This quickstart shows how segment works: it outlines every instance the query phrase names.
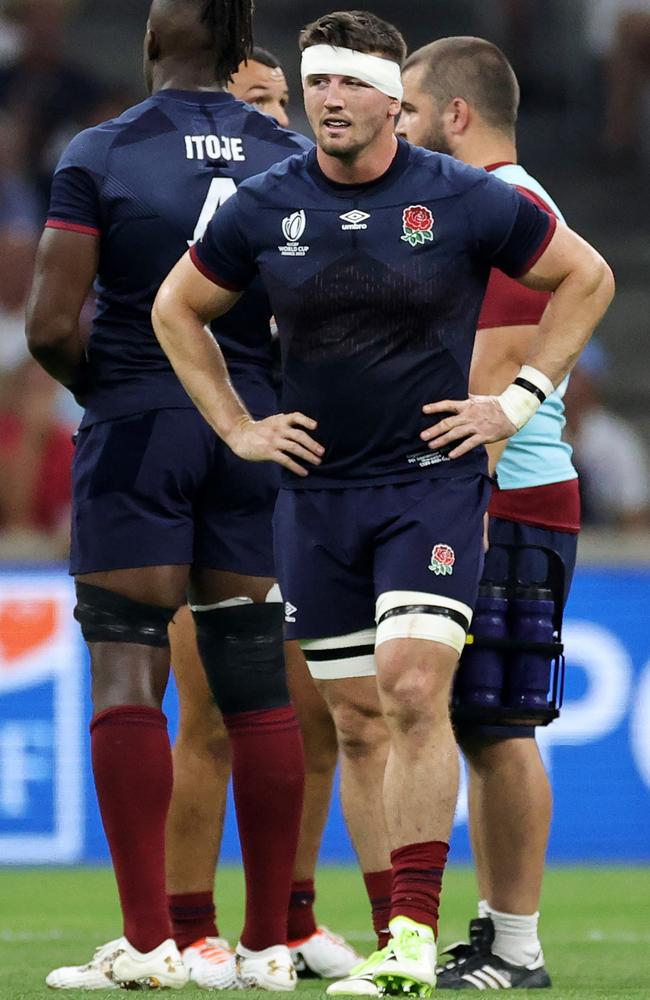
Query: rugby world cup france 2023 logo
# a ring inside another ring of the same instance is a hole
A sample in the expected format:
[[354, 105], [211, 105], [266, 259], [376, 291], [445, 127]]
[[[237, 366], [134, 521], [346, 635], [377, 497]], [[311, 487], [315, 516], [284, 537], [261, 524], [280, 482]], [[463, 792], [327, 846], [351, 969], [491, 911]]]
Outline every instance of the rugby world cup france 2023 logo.
[[305, 211], [301, 210], [293, 213], [282, 220], [282, 231], [284, 236], [288, 243], [298, 243], [304, 232], [306, 223]]
[[419, 205], [412, 205], [403, 210], [403, 233], [401, 240], [409, 243], [410, 247], [416, 247], [434, 239], [432, 231], [434, 223], [434, 219], [431, 212], [427, 207]]
[[298, 210], [283, 218], [281, 225], [283, 235], [286, 241], [284, 245], [278, 247], [279, 253], [284, 257], [304, 257], [309, 250], [309, 246], [300, 244], [306, 227], [306, 216], [304, 210]]

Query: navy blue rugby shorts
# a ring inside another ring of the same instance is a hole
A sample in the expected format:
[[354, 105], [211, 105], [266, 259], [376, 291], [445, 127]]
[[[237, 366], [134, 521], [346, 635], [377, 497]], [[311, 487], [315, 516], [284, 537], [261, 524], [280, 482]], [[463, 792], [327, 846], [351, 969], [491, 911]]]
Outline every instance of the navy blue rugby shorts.
[[338, 636], [374, 627], [376, 598], [389, 591], [415, 591], [454, 599], [474, 608], [483, 562], [483, 518], [491, 490], [490, 479], [481, 475], [460, 478], [433, 478], [388, 485], [316, 490], [280, 489], [274, 517], [275, 549], [277, 575], [288, 610], [286, 617], [288, 639], [310, 639]]
[[252, 463], [239, 459], [218, 437], [195, 409], [158, 409], [92, 425], [79, 432], [74, 457], [71, 562], [70, 573], [75, 574], [159, 565], [190, 565], [257, 576], [274, 577], [271, 519], [279, 482], [279, 467], [272, 463]]

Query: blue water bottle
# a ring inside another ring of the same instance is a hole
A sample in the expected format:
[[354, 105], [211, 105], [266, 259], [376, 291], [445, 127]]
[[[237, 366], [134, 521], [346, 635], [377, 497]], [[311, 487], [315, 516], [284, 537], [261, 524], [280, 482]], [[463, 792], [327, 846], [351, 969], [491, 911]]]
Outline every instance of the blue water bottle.
[[[505, 688], [505, 701], [508, 706], [526, 709], [547, 709], [551, 674], [552, 652], [513, 651], [509, 658]], [[518, 587], [511, 605], [510, 637], [516, 641], [536, 643], [552, 643], [555, 637], [553, 624], [554, 604], [552, 592], [546, 588], [538, 586]]]
[[501, 694], [504, 678], [504, 650], [479, 647], [477, 643], [481, 639], [493, 639], [502, 640], [507, 638], [507, 617], [508, 605], [506, 587], [484, 582], [480, 587], [471, 629], [475, 642], [466, 646], [462, 655], [456, 681], [455, 692], [457, 702], [463, 706], [497, 707], [501, 705]]

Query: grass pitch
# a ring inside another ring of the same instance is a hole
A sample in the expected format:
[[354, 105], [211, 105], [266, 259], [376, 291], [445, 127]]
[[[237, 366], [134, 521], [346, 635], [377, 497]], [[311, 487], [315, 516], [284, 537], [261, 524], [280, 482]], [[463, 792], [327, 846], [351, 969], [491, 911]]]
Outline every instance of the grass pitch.
[[[650, 1000], [650, 868], [615, 868], [554, 868], [547, 873], [542, 911], [542, 940], [554, 987], [548, 1000]], [[44, 977], [53, 966], [86, 962], [97, 945], [120, 935], [120, 924], [112, 873], [106, 869], [78, 868], [74, 869], [4, 869], [0, 874], [0, 1000], [52, 1000], [58, 994], [44, 986]], [[318, 879], [318, 920], [346, 936], [364, 954], [373, 949], [367, 903], [357, 869], [322, 867]], [[445, 878], [441, 932], [442, 944], [466, 937], [467, 921], [475, 913], [475, 892], [472, 872], [452, 866]], [[217, 878], [217, 895], [220, 932], [235, 942], [241, 923], [243, 886], [239, 869], [223, 868]], [[324, 994], [321, 981], [309, 980], [300, 982], [301, 1000], [322, 1000]], [[245, 994], [255, 1000], [269, 997], [269, 993], [224, 991], [222, 1000], [241, 1000]], [[109, 998], [123, 993], [74, 991], [60, 995]], [[182, 996], [207, 997], [206, 993], [189, 984]]]

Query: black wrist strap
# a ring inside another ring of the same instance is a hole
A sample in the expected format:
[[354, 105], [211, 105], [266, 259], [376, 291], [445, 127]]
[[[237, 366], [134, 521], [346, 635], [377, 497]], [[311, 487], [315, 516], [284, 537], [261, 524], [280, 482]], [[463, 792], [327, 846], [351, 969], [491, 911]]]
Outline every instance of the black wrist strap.
[[538, 386], [524, 378], [520, 377], [516, 377], [513, 384], [518, 385], [537, 397], [542, 404], [546, 399], [546, 395]]

